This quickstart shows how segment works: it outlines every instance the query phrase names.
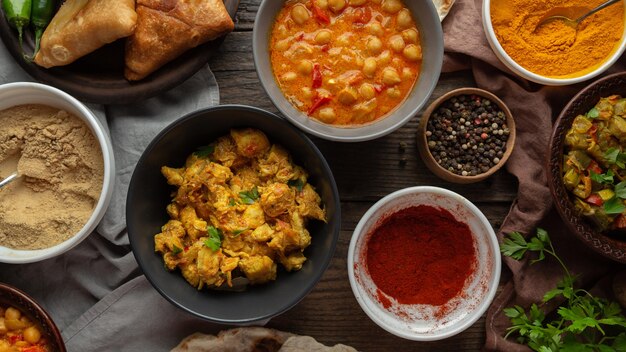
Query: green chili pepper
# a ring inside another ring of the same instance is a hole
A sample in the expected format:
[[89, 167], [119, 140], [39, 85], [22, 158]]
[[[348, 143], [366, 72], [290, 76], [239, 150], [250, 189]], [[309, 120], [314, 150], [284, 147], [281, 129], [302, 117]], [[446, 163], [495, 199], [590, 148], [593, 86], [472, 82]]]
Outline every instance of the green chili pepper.
[[40, 40], [43, 32], [51, 20], [53, 16], [55, 8], [55, 0], [32, 0], [31, 22], [34, 27], [35, 31], [35, 47], [33, 57], [37, 54], [40, 46]]
[[32, 2], [32, 0], [2, 0], [2, 7], [6, 17], [10, 25], [16, 28], [18, 32], [20, 48], [22, 48], [23, 29], [29, 25], [30, 21]]

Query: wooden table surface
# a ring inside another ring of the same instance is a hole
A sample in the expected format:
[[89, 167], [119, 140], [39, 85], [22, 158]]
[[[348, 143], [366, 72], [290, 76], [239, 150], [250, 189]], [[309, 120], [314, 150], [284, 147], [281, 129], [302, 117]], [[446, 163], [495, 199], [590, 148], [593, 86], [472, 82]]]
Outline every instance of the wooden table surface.
[[[407, 125], [385, 137], [368, 142], [354, 143], [338, 143], [311, 137], [326, 158], [335, 176], [341, 199], [342, 221], [340, 236], [334, 258], [324, 276], [309, 295], [291, 310], [271, 320], [267, 326], [285, 331], [312, 336], [322, 343], [329, 345], [340, 343], [352, 346], [360, 351], [474, 351], [482, 349], [485, 339], [484, 316], [466, 331], [454, 337], [442, 341], [425, 343], [408, 341], [394, 336], [373, 323], [361, 309], [353, 295], [348, 278], [346, 263], [348, 248], [352, 233], [359, 220], [366, 210], [382, 197], [399, 189], [420, 185], [427, 185], [447, 188], [464, 196], [477, 205], [490, 221], [494, 229], [498, 229], [516, 195], [517, 185], [515, 178], [502, 169], [486, 181], [470, 185], [457, 185], [441, 180], [429, 171], [420, 159], [416, 146], [416, 133], [420, 115], [416, 115]], [[217, 54], [211, 59], [210, 64], [219, 84], [222, 104], [236, 103], [254, 106], [278, 113], [271, 101], [262, 88], [255, 71], [252, 53], [252, 27], [260, 0], [241, 0], [237, 15], [235, 32], [228, 35]], [[430, 101], [455, 88], [475, 85], [470, 71], [442, 75]]]

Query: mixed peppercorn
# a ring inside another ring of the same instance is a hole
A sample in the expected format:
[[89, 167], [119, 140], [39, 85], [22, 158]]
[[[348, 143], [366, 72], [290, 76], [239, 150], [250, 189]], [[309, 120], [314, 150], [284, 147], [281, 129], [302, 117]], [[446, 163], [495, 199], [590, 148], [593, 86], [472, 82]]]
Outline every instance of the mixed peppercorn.
[[429, 150], [438, 164], [445, 169], [453, 173], [463, 176], [475, 176], [486, 172], [500, 162], [506, 151], [506, 145], [510, 132], [507, 126], [505, 113], [494, 103], [489, 99], [476, 95], [460, 95], [451, 98], [442, 103], [431, 115], [427, 124], [426, 133]]

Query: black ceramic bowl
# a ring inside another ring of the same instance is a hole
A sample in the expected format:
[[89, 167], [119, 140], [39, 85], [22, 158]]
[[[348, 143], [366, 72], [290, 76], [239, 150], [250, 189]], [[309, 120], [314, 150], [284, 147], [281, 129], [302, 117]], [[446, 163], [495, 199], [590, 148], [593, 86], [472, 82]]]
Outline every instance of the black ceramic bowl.
[[[239, 325], [263, 321], [288, 310], [306, 296], [322, 276], [333, 256], [340, 230], [340, 205], [337, 187], [330, 169], [323, 156], [314, 144], [302, 133], [286, 121], [268, 112], [252, 107], [232, 105], [224, 105], [194, 112], [178, 120], [167, 127], [151, 142], [141, 157], [132, 176], [128, 192], [126, 217], [130, 244], [141, 269], [152, 284], [171, 303], [196, 316], [214, 322]], [[261, 285], [248, 287], [244, 292], [229, 292], [210, 290], [198, 290], [186, 282], [179, 271], [169, 272], [165, 269], [161, 256], [155, 253], [153, 237], [169, 219], [165, 209], [170, 202], [172, 187], [167, 184], [160, 171], [161, 166], [182, 166], [187, 156], [194, 152], [199, 146], [203, 146], [228, 133], [230, 128], [253, 127], [264, 132], [272, 143], [280, 144], [289, 151], [295, 163], [305, 168], [309, 173], [309, 181], [318, 191], [326, 208], [328, 220], [327, 224], [313, 220], [308, 227], [313, 241], [304, 253], [308, 259], [300, 271], [290, 273], [279, 269], [276, 281]]]
[[595, 251], [609, 258], [622, 263], [626, 263], [626, 241], [615, 237], [611, 237], [599, 232], [582, 216], [576, 210], [569, 194], [562, 181], [563, 169], [563, 156], [565, 136], [571, 127], [576, 116], [586, 113], [596, 105], [600, 98], [616, 94], [626, 98], [626, 71], [605, 77], [596, 81], [585, 88], [572, 99], [563, 110], [555, 123], [551, 138], [548, 163], [548, 182], [556, 208], [560, 215], [571, 231], [589, 247]]
[[52, 352], [65, 352], [66, 348], [61, 335], [56, 325], [46, 311], [33, 299], [25, 293], [16, 288], [6, 284], [0, 283], [0, 305], [7, 307], [10, 306], [17, 308], [22, 314], [26, 316], [32, 321], [37, 323], [42, 329], [42, 336], [46, 338], [48, 342]]

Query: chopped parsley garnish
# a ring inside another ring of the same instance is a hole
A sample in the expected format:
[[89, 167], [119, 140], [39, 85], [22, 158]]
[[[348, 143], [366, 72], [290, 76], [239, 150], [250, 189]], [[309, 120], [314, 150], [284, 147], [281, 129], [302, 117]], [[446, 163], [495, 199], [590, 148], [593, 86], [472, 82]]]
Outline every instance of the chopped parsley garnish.
[[615, 186], [615, 193], [616, 197], [623, 199], [626, 199], [626, 181], [622, 181]]
[[614, 197], [609, 200], [605, 202], [604, 203], [604, 210], [606, 214], [620, 214], [626, 210], [626, 208], [624, 205], [623, 201], [618, 197]]
[[588, 112], [586, 116], [591, 119], [594, 119], [599, 117], [599, 113], [600, 114], [598, 109], [594, 107]]
[[249, 205], [254, 203], [254, 201], [258, 199], [259, 195], [258, 190], [256, 186], [254, 186], [252, 190], [245, 192], [241, 192], [240, 191], [239, 196], [243, 202], [244, 203]]
[[229, 206], [235, 206], [236, 204], [235, 199], [233, 198], [229, 198]]
[[233, 234], [235, 237], [240, 235], [242, 233], [248, 230], [246, 227], [245, 229], [241, 229], [233, 231]]
[[221, 246], [221, 241], [222, 235], [221, 230], [218, 229], [213, 226], [208, 226], [207, 228], [208, 238], [204, 241], [204, 245], [213, 250], [214, 251], [218, 251]]
[[604, 155], [604, 158], [607, 163], [616, 165], [620, 168], [622, 169], [626, 168], [626, 153], [622, 153], [618, 148], [614, 148], [612, 147], [607, 150]]
[[300, 192], [302, 191], [304, 184], [304, 182], [303, 181], [299, 179], [294, 179], [296, 180], [289, 180], [288, 182], [288, 186], [293, 187], [294, 187]]
[[598, 174], [593, 171], [590, 171], [590, 178], [594, 181], [600, 184], [612, 184], [614, 180], [614, 174], [612, 170], [609, 170], [607, 173], [603, 174]]
[[178, 247], [175, 245], [173, 245], [172, 252], [175, 256], [176, 255], [182, 252], [182, 249]]
[[212, 154], [215, 150], [215, 146], [213, 145], [205, 145], [207, 146], [202, 146], [198, 148], [197, 149], [193, 154], [198, 157], [203, 158], [205, 158]]

